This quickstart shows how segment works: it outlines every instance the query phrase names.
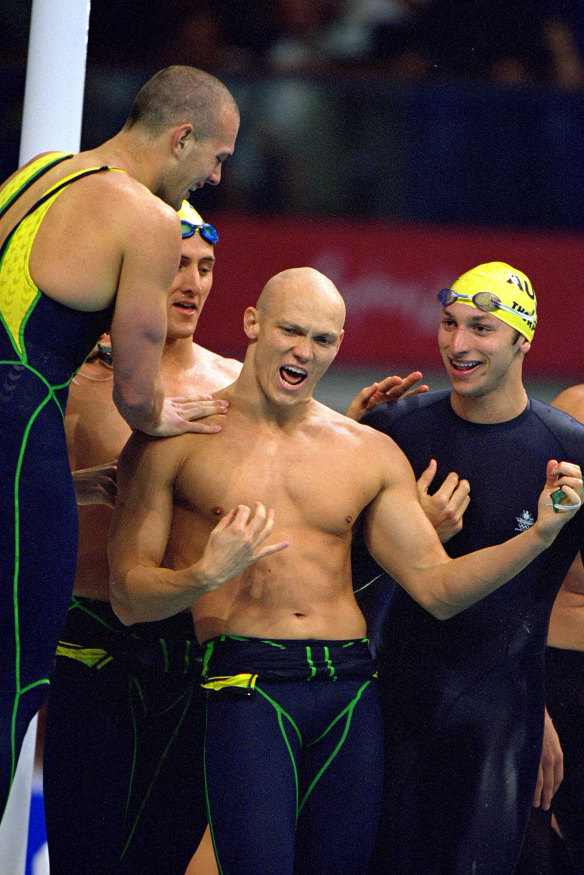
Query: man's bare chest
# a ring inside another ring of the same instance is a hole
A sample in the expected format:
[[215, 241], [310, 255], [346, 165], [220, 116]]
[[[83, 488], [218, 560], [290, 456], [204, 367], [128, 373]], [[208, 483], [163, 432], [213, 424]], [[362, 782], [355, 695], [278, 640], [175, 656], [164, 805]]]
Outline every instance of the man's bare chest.
[[175, 503], [214, 524], [220, 516], [239, 504], [252, 507], [257, 500], [275, 511], [277, 528], [288, 526], [305, 527], [343, 536], [355, 522], [360, 512], [370, 499], [367, 485], [360, 476], [358, 460], [334, 445], [334, 440], [322, 441], [303, 439], [292, 441], [266, 439], [248, 432], [244, 440], [237, 439], [229, 440], [226, 435], [205, 441], [204, 452], [192, 452], [183, 465], [175, 484]]

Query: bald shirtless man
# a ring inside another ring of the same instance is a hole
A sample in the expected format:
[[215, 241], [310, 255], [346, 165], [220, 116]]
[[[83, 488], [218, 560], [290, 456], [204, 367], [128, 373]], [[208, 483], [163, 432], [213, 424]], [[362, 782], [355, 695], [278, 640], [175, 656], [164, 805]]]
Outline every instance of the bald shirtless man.
[[[323, 406], [312, 397], [317, 382], [334, 359], [343, 338], [344, 302], [331, 281], [310, 267], [281, 272], [267, 283], [255, 307], [245, 309], [244, 327], [249, 343], [239, 380], [215, 396], [229, 401], [229, 412], [218, 435], [181, 436], [158, 442], [138, 433], [130, 439], [119, 462], [119, 493], [111, 532], [112, 606], [127, 624], [169, 616], [191, 605], [198, 639], [203, 645], [203, 683], [208, 691], [205, 755], [208, 813], [219, 870], [226, 875], [317, 873], [321, 875], [358, 875], [365, 871], [373, 840], [381, 792], [382, 744], [374, 666], [367, 647], [365, 621], [353, 595], [350, 567], [352, 528], [362, 514], [367, 545], [375, 557], [425, 608], [440, 618], [448, 618], [504, 583], [547, 547], [581, 504], [581, 470], [566, 462], [549, 461], [535, 525], [504, 544], [450, 560], [422, 509], [410, 464], [392, 440]], [[565, 506], [549, 497], [559, 483], [564, 493]]]
[[232, 95], [217, 79], [192, 67], [171, 67], [159, 72], [143, 86], [122, 129], [104, 144], [74, 155], [52, 152], [36, 156], [0, 186], [0, 522], [0, 812], [1, 817], [26, 728], [47, 694], [49, 671], [72, 591], [77, 547], [77, 510], [66, 449], [63, 420], [70, 380], [109, 325], [115, 354], [113, 396], [119, 411], [130, 426], [158, 436], [210, 428], [206, 423], [190, 422], [217, 406], [166, 397], [160, 371], [160, 357], [166, 334], [166, 301], [180, 258], [180, 227], [176, 211], [192, 189], [220, 182], [222, 163], [233, 153], [240, 117]]
[[[132, 431], [117, 411], [112, 398], [112, 355], [107, 334], [72, 382], [65, 424], [70, 460], [75, 476], [79, 506], [80, 538], [74, 596], [60, 642], [52, 678], [46, 724], [43, 783], [51, 869], [55, 874], [78, 871], [101, 875], [153, 872], [182, 875], [206, 825], [202, 772], [203, 705], [196, 685], [201, 661], [189, 612], [162, 621], [128, 629], [117, 620], [110, 606], [106, 545], [115, 494], [115, 461]], [[212, 285], [217, 234], [185, 200], [180, 212], [183, 237], [180, 266], [168, 298], [168, 330], [160, 367], [167, 391], [179, 396], [212, 392], [236, 380], [242, 363], [218, 355], [193, 342], [193, 335]]]

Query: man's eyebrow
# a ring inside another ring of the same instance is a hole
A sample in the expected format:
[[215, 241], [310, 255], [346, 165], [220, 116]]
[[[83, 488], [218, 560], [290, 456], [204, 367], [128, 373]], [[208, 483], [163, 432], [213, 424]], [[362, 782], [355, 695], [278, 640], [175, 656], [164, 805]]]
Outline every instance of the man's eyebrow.
[[[470, 324], [475, 324], [484, 321], [486, 317], [492, 317], [497, 318], [494, 313], [490, 313], [486, 311], [478, 311], [477, 309], [477, 313], [473, 314], [470, 319]], [[445, 307], [442, 312], [442, 316], [446, 315], [454, 321], [461, 321], [456, 316], [452, 314], [448, 307]]]

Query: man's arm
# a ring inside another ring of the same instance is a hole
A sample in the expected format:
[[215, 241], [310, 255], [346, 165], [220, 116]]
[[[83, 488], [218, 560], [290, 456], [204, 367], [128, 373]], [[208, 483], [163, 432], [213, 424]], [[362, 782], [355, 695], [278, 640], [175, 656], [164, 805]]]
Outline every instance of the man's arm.
[[[517, 574], [551, 544], [563, 525], [574, 515], [582, 499], [581, 470], [575, 465], [550, 461], [547, 466], [545, 486], [538, 503], [538, 517], [533, 526], [503, 544], [488, 548], [454, 559], [448, 557], [419, 502], [413, 472], [405, 456], [391, 440], [385, 447], [383, 487], [364, 513], [364, 532], [366, 545], [377, 562], [402, 585], [411, 596], [438, 619], [447, 619], [487, 595]], [[567, 505], [575, 505], [572, 509], [556, 512], [549, 494], [562, 485]]]
[[183, 458], [180, 444], [169, 440], [157, 441], [136, 432], [130, 439], [120, 457], [118, 465], [118, 492], [108, 546], [108, 557], [112, 574], [110, 588], [112, 608], [124, 624], [163, 619], [190, 607], [199, 597], [239, 574], [256, 560], [285, 548], [288, 542], [261, 546], [273, 529], [273, 513], [258, 502], [253, 511], [244, 506], [234, 508], [222, 518], [212, 531], [200, 559], [186, 568], [177, 570], [161, 567], [169, 536], [173, 513], [173, 483]]

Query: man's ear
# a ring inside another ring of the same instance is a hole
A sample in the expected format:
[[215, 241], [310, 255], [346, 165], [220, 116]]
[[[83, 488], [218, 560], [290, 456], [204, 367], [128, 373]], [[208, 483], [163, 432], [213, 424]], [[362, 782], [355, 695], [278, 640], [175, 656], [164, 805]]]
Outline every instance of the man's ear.
[[172, 137], [172, 147], [176, 155], [183, 151], [193, 133], [193, 124], [185, 123], [174, 129]]
[[243, 324], [245, 333], [250, 341], [256, 341], [259, 331], [259, 315], [256, 308], [250, 306], [244, 311]]
[[531, 342], [526, 339], [520, 334], [519, 343], [519, 347], [524, 356], [530, 351], [531, 346]]

